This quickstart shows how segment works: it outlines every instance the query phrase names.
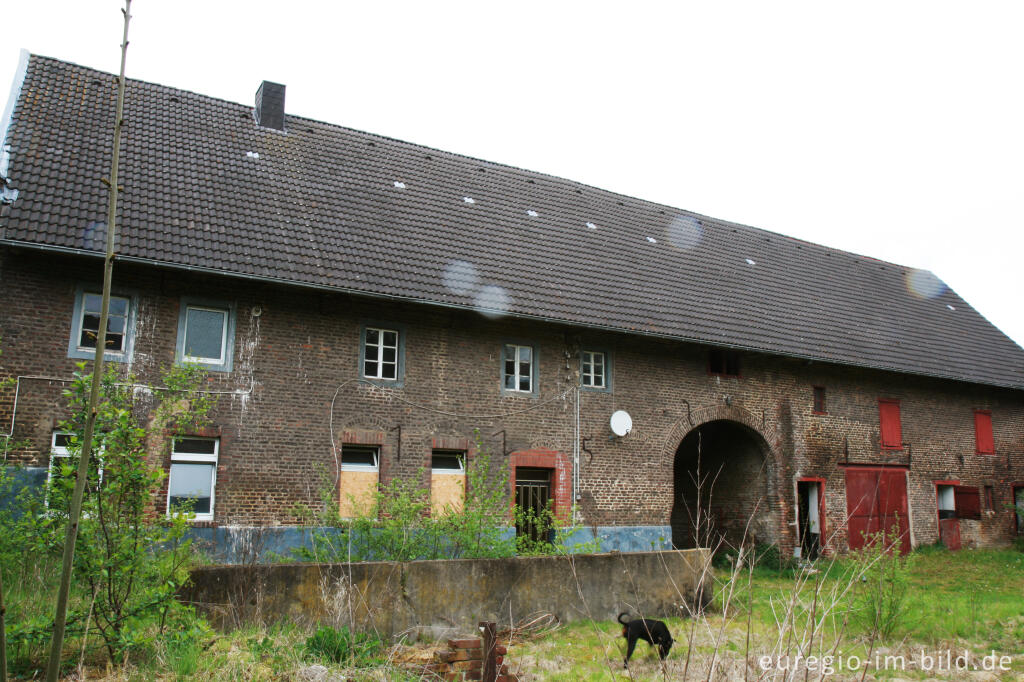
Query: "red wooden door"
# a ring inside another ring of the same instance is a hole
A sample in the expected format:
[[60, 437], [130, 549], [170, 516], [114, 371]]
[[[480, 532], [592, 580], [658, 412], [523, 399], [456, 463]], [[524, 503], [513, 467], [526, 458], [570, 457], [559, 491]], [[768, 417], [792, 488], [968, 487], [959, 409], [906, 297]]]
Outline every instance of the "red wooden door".
[[940, 538], [948, 550], [961, 550], [960, 526], [958, 518], [939, 519]]
[[851, 549], [858, 549], [864, 546], [864, 537], [877, 531], [877, 527], [872, 529], [872, 522], [877, 506], [878, 478], [879, 470], [846, 469], [846, 484], [848, 526], [849, 544]]
[[865, 537], [884, 531], [894, 531], [899, 534], [901, 554], [910, 551], [909, 530], [909, 520], [905, 472], [901, 469], [870, 469], [848, 468], [845, 474], [847, 497], [849, 544], [851, 549], [859, 549], [865, 545]]

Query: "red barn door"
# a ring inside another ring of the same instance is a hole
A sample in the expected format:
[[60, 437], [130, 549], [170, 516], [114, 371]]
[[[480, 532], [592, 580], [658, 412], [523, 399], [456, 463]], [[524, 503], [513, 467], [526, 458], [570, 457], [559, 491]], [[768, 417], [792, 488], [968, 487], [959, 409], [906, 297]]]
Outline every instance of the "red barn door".
[[900, 536], [901, 554], [910, 551], [909, 520], [905, 471], [901, 469], [878, 469], [848, 468], [845, 473], [849, 538], [850, 549], [859, 549], [865, 545], [865, 537], [896, 527]]

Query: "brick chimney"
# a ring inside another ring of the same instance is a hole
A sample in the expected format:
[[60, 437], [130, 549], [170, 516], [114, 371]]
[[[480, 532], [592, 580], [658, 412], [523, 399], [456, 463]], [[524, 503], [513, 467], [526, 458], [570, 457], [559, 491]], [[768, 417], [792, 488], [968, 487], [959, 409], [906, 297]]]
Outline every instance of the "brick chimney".
[[267, 81], [263, 81], [256, 93], [255, 108], [255, 120], [258, 125], [283, 131], [285, 127], [284, 122], [285, 85]]

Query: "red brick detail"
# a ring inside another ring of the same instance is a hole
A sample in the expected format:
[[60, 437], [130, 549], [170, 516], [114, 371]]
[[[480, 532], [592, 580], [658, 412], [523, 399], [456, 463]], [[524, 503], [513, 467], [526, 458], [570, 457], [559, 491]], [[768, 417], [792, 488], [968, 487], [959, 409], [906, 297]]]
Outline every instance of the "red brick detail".
[[431, 439], [431, 449], [469, 451], [471, 448], [471, 442], [469, 438], [447, 437], [435, 437]]
[[511, 452], [509, 456], [510, 466], [510, 485], [513, 502], [516, 473], [517, 467], [523, 467], [549, 469], [552, 471], [552, 496], [555, 517], [566, 522], [570, 516], [572, 505], [572, 472], [570, 459], [566, 454], [556, 451], [543, 448]]
[[356, 429], [344, 429], [341, 438], [341, 443], [349, 444], [368, 445], [383, 445], [385, 441], [385, 435], [383, 431], [376, 430]]

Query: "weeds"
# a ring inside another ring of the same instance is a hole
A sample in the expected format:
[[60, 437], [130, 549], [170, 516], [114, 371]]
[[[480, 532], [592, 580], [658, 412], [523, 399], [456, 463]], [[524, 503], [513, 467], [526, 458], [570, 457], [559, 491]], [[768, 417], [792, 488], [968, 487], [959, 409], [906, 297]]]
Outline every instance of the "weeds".
[[855, 586], [851, 603], [853, 621], [868, 635], [888, 639], [902, 625], [907, 613], [907, 597], [911, 559], [899, 553], [900, 539], [898, 530], [891, 530], [868, 537], [863, 548], [853, 554], [853, 570], [848, 576]]
[[352, 632], [346, 627], [336, 628], [329, 626], [322, 626], [305, 641], [305, 653], [314, 660], [345, 665], [353, 667], [365, 667], [382, 663], [381, 653], [384, 647], [380, 639], [364, 633]]

